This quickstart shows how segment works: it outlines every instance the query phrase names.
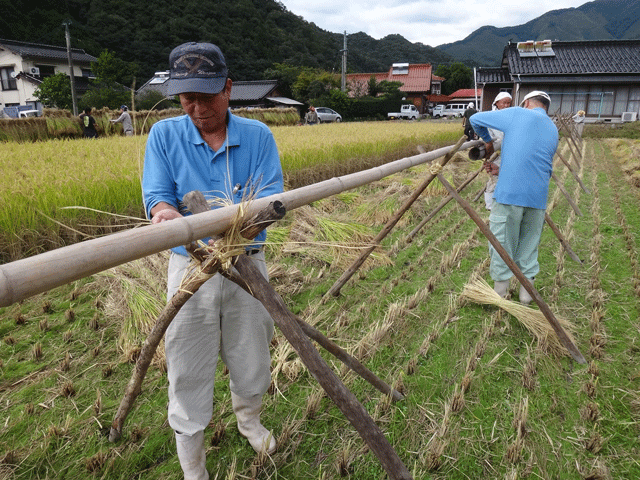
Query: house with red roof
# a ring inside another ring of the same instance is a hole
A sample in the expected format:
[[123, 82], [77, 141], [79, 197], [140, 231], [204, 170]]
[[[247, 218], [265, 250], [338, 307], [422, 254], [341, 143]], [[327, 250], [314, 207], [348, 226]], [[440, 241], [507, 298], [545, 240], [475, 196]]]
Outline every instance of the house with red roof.
[[428, 96], [431, 94], [439, 94], [441, 90], [441, 85], [444, 79], [433, 75], [431, 64], [423, 64], [393, 63], [388, 72], [347, 74], [346, 78], [348, 91], [351, 97], [359, 97], [367, 95], [368, 91], [368, 84], [371, 78], [374, 77], [377, 83], [384, 81], [398, 82], [402, 83], [400, 91], [406, 93], [406, 100], [412, 103], [419, 109], [421, 113], [426, 113], [427, 107], [429, 103]]
[[460, 89], [452, 93], [449, 97], [448, 102], [467, 103], [473, 102], [476, 106], [480, 104], [480, 100], [482, 96], [482, 89], [472, 89]]

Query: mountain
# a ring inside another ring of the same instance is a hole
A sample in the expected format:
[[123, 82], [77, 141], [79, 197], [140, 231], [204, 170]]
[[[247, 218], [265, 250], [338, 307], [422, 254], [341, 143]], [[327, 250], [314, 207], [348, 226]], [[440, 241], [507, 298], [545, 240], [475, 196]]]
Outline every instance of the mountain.
[[488, 26], [482, 27], [472, 33], [463, 40], [438, 46], [438, 49], [469, 65], [490, 66], [499, 66], [505, 45], [510, 41], [520, 41], [549, 39], [559, 41], [626, 39], [640, 39], [640, 0], [595, 0], [578, 7], [550, 11], [531, 21], [519, 26], [499, 28]]
[[[226, 55], [233, 80], [253, 80], [263, 78], [263, 72], [275, 63], [287, 63], [340, 72], [344, 35], [326, 31], [287, 10], [283, 4], [275, 0], [153, 0], [137, 1], [113, 0], [0, 0], [0, 37], [10, 39], [62, 46], [66, 46], [64, 22], [70, 22], [71, 46], [84, 49], [95, 57], [107, 48], [121, 59], [138, 65], [139, 84], [152, 76], [154, 72], [168, 69], [168, 55], [172, 48], [186, 41], [208, 41], [218, 44]], [[393, 62], [430, 63], [435, 65], [460, 61], [470, 66], [499, 66], [505, 45], [510, 41], [546, 39], [561, 40], [629, 39], [640, 38], [640, 0], [595, 0], [579, 7], [551, 11], [523, 25], [500, 28], [485, 26], [475, 31], [463, 40], [435, 47], [410, 42], [397, 33], [377, 40], [362, 32], [348, 35], [348, 72], [385, 72]]]
[[[0, 0], [0, 37], [17, 40], [64, 46], [65, 40], [63, 22], [71, 20], [70, 29], [73, 47], [82, 48], [96, 57], [106, 48], [123, 60], [139, 64], [139, 78], [143, 81], [152, 76], [155, 71], [168, 69], [168, 55], [173, 47], [188, 41], [209, 41], [218, 44], [225, 54], [234, 80], [252, 80], [262, 78], [263, 71], [276, 63], [288, 63], [340, 72], [343, 46], [343, 35], [326, 31], [286, 10], [284, 5], [274, 0], [175, 0], [169, 2], [162, 0], [131, 1], [117, 0]], [[348, 36], [348, 69], [354, 72], [373, 72], [386, 71], [392, 62], [437, 63], [454, 61], [449, 55], [432, 47], [410, 42], [399, 35], [390, 35], [378, 41], [362, 32]]]

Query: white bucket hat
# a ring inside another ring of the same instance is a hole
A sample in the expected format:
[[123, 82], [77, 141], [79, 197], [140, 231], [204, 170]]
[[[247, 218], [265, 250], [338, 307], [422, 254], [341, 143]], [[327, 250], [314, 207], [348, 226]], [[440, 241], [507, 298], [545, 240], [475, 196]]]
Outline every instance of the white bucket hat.
[[493, 101], [492, 105], [494, 105], [499, 101], [505, 98], [513, 99], [512, 98], [512, 97], [508, 92], [504, 91], [499, 93], [498, 94]]

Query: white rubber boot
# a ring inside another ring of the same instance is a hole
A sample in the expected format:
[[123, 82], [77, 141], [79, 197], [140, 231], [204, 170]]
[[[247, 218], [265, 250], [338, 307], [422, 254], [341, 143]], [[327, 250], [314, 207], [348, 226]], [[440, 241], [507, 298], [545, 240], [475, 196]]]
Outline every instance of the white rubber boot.
[[265, 451], [269, 454], [275, 453], [276, 448], [276, 442], [271, 432], [266, 429], [260, 422], [260, 413], [262, 402], [262, 395], [257, 395], [247, 398], [239, 396], [231, 392], [233, 410], [236, 416], [237, 420], [238, 429], [241, 434], [248, 439], [254, 450], [259, 453]]
[[500, 297], [505, 298], [507, 295], [509, 288], [510, 279], [505, 281], [495, 281], [494, 284], [494, 290]]
[[[521, 285], [520, 284], [519, 297], [519, 301], [524, 305], [529, 305], [533, 299], [525, 288]], [[529, 278], [528, 280], [530, 281], [533, 286], [534, 283], [534, 278]]]
[[206, 467], [206, 459], [204, 443], [204, 431], [200, 431], [191, 436], [178, 433], [175, 434], [178, 456], [181, 467], [183, 471], [185, 480], [208, 480], [209, 476]]

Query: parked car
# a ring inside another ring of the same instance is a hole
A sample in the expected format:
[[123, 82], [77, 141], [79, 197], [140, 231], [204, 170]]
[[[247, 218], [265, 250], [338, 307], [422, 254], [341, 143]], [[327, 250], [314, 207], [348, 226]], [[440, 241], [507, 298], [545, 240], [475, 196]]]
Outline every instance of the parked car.
[[432, 113], [433, 117], [437, 118], [442, 117], [462, 117], [468, 105], [468, 101], [467, 103], [455, 103], [444, 105], [438, 105], [434, 108]]
[[342, 118], [340, 114], [330, 108], [326, 107], [316, 107], [315, 109], [318, 116], [319, 123], [336, 122], [341, 122]]
[[412, 104], [406, 104], [401, 106], [401, 112], [392, 112], [388, 113], [388, 119], [394, 119], [398, 118], [414, 120], [422, 117], [418, 109]]
[[19, 112], [19, 118], [37, 117], [41, 115], [41, 111], [34, 109], [32, 110], [24, 110]]

